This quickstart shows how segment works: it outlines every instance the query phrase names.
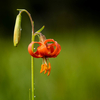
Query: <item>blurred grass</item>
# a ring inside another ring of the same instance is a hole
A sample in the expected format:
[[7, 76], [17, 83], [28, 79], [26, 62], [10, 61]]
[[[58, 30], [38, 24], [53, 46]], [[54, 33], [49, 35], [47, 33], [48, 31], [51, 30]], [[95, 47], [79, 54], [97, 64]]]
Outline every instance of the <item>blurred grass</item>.
[[[42, 73], [43, 74], [38, 73], [40, 72], [40, 68], [42, 61], [42, 59], [35, 59], [34, 66], [36, 67], [34, 68], [35, 74], [35, 93], [36, 97], [35, 100], [100, 100], [100, 93], [99, 95], [100, 89], [100, 40], [100, 36], [96, 34], [100, 32], [94, 29], [83, 30], [85, 31], [81, 30], [76, 30], [71, 32], [70, 31], [68, 36], [67, 31], [60, 34], [52, 32], [52, 35], [47, 32], [49, 34], [45, 35], [49, 38], [53, 38], [60, 44], [62, 49], [60, 54], [57, 58], [53, 58], [49, 59], [51, 63], [52, 70], [51, 71], [51, 75], [48, 77]], [[0, 52], [1, 53], [0, 60], [0, 100], [28, 100], [30, 84], [30, 56], [27, 50], [27, 47], [30, 42], [30, 36], [27, 35], [23, 36], [18, 47], [13, 47], [12, 38], [8, 40], [7, 40], [0, 38], [0, 43], [1, 47]]]

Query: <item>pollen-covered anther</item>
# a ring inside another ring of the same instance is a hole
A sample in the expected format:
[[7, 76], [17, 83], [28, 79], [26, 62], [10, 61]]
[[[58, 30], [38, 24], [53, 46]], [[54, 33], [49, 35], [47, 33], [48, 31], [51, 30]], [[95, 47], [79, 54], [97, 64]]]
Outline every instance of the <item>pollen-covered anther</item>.
[[42, 73], [44, 70], [44, 64], [42, 64], [41, 67], [40, 73]]
[[44, 70], [44, 74], [46, 74], [48, 72], [47, 76], [48, 76], [50, 75], [51, 67], [50, 61], [48, 65], [47, 64], [43, 64], [42, 63], [40, 72], [41, 74]]
[[47, 72], [47, 68], [48, 70], [47, 64], [44, 64], [44, 72], [45, 70], [44, 74], [48, 73]]
[[49, 76], [51, 71], [51, 65], [49, 61], [48, 67], [49, 65], [48, 70], [48, 75], [46, 76]]

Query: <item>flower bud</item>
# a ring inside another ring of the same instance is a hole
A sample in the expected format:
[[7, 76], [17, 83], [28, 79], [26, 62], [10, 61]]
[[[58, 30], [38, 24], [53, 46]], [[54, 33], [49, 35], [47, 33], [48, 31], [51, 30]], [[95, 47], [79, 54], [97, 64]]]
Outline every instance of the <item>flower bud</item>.
[[20, 40], [21, 34], [21, 13], [19, 13], [16, 18], [16, 20], [14, 30], [14, 46], [17, 46]]

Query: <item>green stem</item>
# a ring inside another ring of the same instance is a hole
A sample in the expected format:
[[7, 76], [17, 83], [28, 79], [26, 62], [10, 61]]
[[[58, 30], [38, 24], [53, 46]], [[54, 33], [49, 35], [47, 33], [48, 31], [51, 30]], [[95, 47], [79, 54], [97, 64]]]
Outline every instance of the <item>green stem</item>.
[[[26, 12], [28, 15], [30, 19], [32, 28], [32, 42], [34, 42], [35, 36], [39, 34], [40, 35], [42, 33], [39, 33], [43, 30], [45, 26], [44, 26], [35, 33], [34, 32], [34, 23], [30, 14], [27, 10], [23, 9], [16, 9], [21, 12], [19, 12], [21, 15], [22, 12]], [[32, 100], [34, 100], [34, 59], [31, 55], [31, 90], [32, 96]], [[34, 53], [34, 45], [32, 45], [32, 50]], [[29, 94], [29, 100], [30, 98], [30, 93]], [[28, 91], [30, 92], [30, 90]]]
[[[31, 55], [31, 86], [32, 96], [32, 100], [34, 100], [34, 59]], [[27, 10], [23, 9], [16, 9], [20, 11], [19, 13], [26, 12], [28, 15], [30, 19], [32, 28], [32, 40], [33, 42], [35, 37], [34, 32], [34, 23], [30, 14]], [[34, 52], [34, 46], [33, 44], [32, 49]]]
[[[34, 100], [34, 59], [31, 55], [31, 83], [32, 95], [32, 100]], [[34, 41], [34, 35], [32, 35], [32, 41]], [[34, 44], [32, 47], [32, 50], [34, 50]]]

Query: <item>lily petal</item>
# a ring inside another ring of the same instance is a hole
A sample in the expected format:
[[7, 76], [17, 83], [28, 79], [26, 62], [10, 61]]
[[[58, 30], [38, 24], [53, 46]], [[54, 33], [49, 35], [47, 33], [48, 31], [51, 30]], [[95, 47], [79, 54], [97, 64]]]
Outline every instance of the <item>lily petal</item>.
[[44, 41], [44, 45], [45, 44], [48, 42], [55, 42], [51, 44], [51, 45], [56, 47], [52, 53], [47, 55], [49, 56], [47, 57], [51, 57], [49, 58], [53, 57], [57, 57], [57, 56], [60, 52], [61, 51], [61, 47], [57, 42], [52, 39], [48, 39]]
[[37, 44], [42, 45], [42, 43], [40, 42], [31, 42], [28, 47], [28, 51], [30, 55], [36, 58], [39, 58], [44, 57], [37, 52], [39, 51], [33, 52], [32, 49], [32, 45], [35, 43], [39, 43]]

